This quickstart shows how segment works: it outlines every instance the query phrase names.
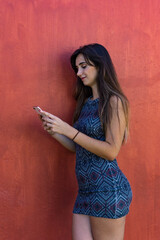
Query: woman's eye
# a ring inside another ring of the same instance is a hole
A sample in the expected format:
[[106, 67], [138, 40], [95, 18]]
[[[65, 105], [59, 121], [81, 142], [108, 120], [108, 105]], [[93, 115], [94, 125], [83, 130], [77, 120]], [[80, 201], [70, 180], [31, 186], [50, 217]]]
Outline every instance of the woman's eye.
[[[82, 68], [84, 69], [88, 66], [86, 65], [82, 66]], [[76, 72], [78, 72], [78, 68], [76, 66]]]

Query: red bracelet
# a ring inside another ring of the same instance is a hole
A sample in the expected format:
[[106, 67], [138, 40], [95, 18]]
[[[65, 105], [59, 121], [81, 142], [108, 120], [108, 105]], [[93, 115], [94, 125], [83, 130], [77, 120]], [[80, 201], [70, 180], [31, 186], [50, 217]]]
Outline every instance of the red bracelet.
[[78, 131], [75, 136], [74, 136], [72, 140], [74, 140], [77, 135], [78, 135], [79, 131]]

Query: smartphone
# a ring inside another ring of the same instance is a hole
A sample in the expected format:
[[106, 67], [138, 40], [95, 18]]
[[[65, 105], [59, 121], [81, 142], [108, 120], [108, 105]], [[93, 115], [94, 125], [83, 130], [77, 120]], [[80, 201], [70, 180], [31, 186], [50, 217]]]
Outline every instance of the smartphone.
[[38, 106], [33, 106], [33, 109], [39, 114], [43, 116], [45, 116], [45, 114], [44, 114], [42, 109]]

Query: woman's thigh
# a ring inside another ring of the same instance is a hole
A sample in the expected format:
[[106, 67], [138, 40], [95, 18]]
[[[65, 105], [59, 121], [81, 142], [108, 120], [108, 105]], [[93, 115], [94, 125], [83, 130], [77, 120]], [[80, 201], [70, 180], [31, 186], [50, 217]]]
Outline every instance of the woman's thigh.
[[88, 215], [78, 214], [73, 214], [72, 223], [72, 240], [93, 240], [92, 236], [90, 223], [90, 219]]
[[90, 216], [91, 232], [92, 230], [93, 238], [95, 240], [122, 240], [124, 239], [125, 221], [125, 216], [121, 218], [116, 219], [102, 218], [98, 217], [94, 217]]

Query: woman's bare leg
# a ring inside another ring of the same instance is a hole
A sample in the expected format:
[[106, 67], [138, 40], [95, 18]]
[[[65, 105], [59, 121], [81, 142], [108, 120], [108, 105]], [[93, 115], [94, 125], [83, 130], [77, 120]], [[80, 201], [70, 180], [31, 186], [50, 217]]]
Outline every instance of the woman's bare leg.
[[73, 214], [72, 223], [72, 240], [93, 240], [92, 236], [90, 223], [90, 219], [88, 215], [78, 214]]
[[94, 240], [122, 240], [124, 239], [125, 221], [125, 216], [121, 218], [116, 219], [102, 218], [98, 217], [94, 217], [90, 216], [90, 220], [91, 228]]

